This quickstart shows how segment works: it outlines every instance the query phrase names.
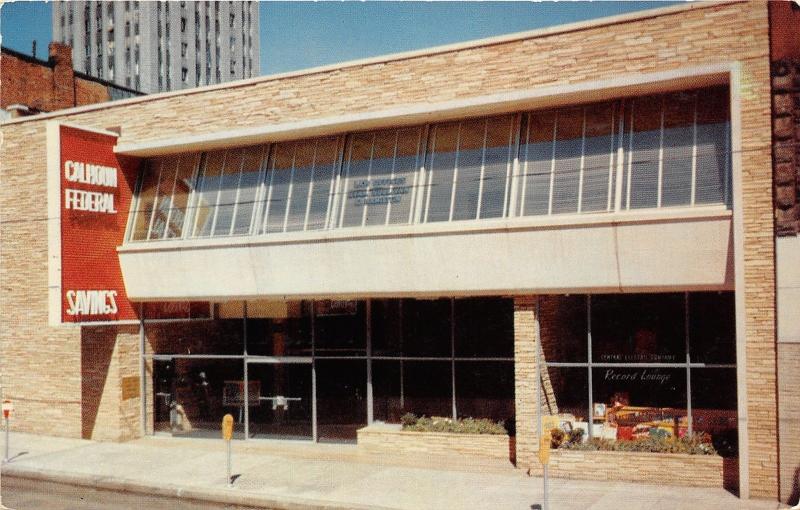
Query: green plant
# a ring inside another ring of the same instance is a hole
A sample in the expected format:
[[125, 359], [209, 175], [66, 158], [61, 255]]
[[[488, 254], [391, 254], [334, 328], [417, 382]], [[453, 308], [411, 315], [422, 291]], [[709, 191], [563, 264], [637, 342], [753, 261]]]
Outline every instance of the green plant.
[[482, 419], [466, 418], [454, 420], [450, 418], [442, 417], [427, 417], [423, 416], [418, 418], [410, 413], [408, 413], [401, 418], [402, 430], [425, 432], [438, 432], [472, 434], [506, 434], [507, 432], [503, 422], [497, 422], [487, 419]]
[[641, 452], [664, 453], [676, 453], [696, 455], [713, 455], [717, 453], [709, 438], [706, 434], [694, 434], [679, 438], [663, 436], [661, 434], [639, 439], [611, 441], [606, 439], [594, 438], [586, 442], [564, 442], [560, 444], [559, 448], [573, 450]]
[[403, 427], [404, 428], [412, 426], [416, 424], [419, 418], [414, 414], [409, 412], [404, 414], [400, 419], [400, 421]]

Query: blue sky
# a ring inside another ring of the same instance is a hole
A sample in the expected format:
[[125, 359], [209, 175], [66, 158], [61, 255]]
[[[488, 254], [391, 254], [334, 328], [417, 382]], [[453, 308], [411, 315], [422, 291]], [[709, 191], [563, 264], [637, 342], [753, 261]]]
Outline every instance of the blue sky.
[[[389, 1], [351, 2], [276, 2], [261, 2], [260, 15], [261, 73], [270, 74], [384, 54], [410, 50], [549, 26], [668, 5], [675, 2], [598, 1], [592, 2], [437, 2]], [[3, 46], [30, 54], [32, 40], [37, 39], [37, 56], [46, 56], [51, 34], [51, 3], [39, 1], [4, 3], [0, 9], [0, 31]]]

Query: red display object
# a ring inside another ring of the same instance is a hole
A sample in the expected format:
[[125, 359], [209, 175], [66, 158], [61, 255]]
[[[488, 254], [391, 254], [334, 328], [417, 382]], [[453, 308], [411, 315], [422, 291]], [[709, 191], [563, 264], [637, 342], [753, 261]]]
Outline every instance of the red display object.
[[62, 323], [137, 320], [136, 306], [127, 299], [116, 249], [123, 241], [139, 165], [139, 159], [122, 157], [115, 154], [116, 136], [61, 125], [60, 129], [61, 279]]

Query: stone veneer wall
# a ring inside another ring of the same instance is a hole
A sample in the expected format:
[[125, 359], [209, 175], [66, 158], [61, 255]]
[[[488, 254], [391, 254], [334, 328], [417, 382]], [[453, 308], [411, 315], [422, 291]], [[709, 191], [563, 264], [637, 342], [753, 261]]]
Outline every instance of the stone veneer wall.
[[[549, 475], [559, 478], [607, 481], [627, 481], [653, 484], [719, 488], [726, 485], [725, 480], [726, 470], [725, 459], [717, 455], [693, 455], [627, 452], [583, 451], [568, 451], [560, 450], [551, 452]], [[541, 466], [537, 466], [532, 472], [541, 475]]]
[[[775, 295], [770, 113], [769, 32], [766, 1], [692, 5], [658, 14], [647, 14], [614, 24], [596, 25], [453, 50], [271, 78], [111, 103], [97, 108], [48, 117], [89, 127], [120, 126], [122, 143], [126, 143], [319, 118], [530, 89], [727, 62], [740, 62], [742, 82], [737, 93], [741, 100], [741, 158], [744, 232], [744, 285], [746, 349], [747, 421], [750, 482], [750, 495], [775, 498], [779, 490], [776, 426]], [[0, 307], [5, 312], [0, 320], [0, 365], [5, 393], [19, 402], [15, 429], [76, 437], [81, 436], [83, 407], [95, 404], [81, 401], [81, 332], [75, 328], [51, 328], [47, 326], [48, 261], [46, 208], [46, 124], [42, 118], [0, 126], [3, 185], [0, 194], [2, 252], [0, 256]], [[532, 347], [527, 343], [532, 316], [524, 297], [516, 306], [518, 340], [517, 403], [530, 396]], [[531, 408], [517, 405], [518, 427], [522, 452], [532, 452]]]
[[357, 440], [358, 448], [367, 453], [407, 456], [415, 455], [427, 457], [432, 456], [461, 456], [467, 464], [474, 459], [486, 458], [502, 461], [510, 461], [512, 453], [511, 440], [508, 435], [492, 434], [463, 434], [403, 431], [399, 427], [381, 426], [360, 428], [357, 432]]

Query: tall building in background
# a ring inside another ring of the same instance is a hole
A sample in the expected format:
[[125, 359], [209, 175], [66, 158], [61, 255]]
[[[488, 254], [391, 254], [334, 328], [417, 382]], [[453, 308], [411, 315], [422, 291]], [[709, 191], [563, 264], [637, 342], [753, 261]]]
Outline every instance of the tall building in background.
[[109, 1], [70, 1], [56, 0], [53, 5], [53, 40], [72, 45], [75, 68], [87, 74], [148, 93], [182, 89], [246, 78], [259, 75], [259, 21], [257, 1]]

